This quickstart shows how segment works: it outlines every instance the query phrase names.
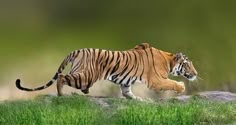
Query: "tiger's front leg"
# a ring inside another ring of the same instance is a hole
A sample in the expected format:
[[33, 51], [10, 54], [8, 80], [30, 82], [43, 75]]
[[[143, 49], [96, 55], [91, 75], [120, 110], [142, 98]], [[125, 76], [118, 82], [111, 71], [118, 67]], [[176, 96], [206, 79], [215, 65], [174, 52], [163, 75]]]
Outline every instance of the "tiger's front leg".
[[120, 85], [121, 89], [122, 95], [128, 99], [136, 99], [142, 101], [142, 98], [139, 97], [134, 95], [131, 90], [131, 85], [128, 86], [124, 85]]
[[177, 92], [178, 93], [183, 93], [185, 91], [185, 87], [184, 82], [179, 82], [169, 79], [164, 79], [162, 80], [158, 83], [157, 84], [153, 84], [151, 87], [151, 89], [156, 90], [173, 90]]

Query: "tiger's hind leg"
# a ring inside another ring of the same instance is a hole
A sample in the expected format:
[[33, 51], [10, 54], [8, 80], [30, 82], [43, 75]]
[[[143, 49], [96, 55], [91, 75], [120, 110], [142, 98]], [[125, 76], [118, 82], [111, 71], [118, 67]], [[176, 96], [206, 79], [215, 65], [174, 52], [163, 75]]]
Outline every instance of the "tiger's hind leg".
[[62, 96], [63, 94], [62, 90], [64, 85], [66, 81], [65, 76], [63, 74], [59, 74], [57, 81], [57, 88], [58, 96]]
[[59, 96], [63, 95], [62, 90], [64, 85], [67, 85], [74, 88], [79, 89], [85, 94], [88, 94], [89, 93], [89, 89], [92, 85], [94, 83], [92, 79], [91, 81], [91, 78], [86, 78], [85, 73], [83, 72], [79, 72], [81, 73], [68, 74], [62, 75], [64, 74], [60, 74], [57, 81], [57, 86], [58, 96]]
[[124, 84], [120, 85], [121, 91], [123, 96], [127, 98], [128, 99], [136, 99], [142, 101], [142, 98], [139, 97], [134, 95], [131, 90], [131, 85], [127, 86], [128, 85], [122, 85]]

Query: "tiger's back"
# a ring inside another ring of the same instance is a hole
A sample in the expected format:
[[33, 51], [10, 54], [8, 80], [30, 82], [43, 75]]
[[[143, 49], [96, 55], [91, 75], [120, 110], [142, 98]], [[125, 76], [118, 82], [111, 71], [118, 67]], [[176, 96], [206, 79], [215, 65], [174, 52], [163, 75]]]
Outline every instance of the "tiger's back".
[[[141, 81], [142, 79], [141, 78], [145, 68], [144, 69], [143, 63], [144, 63], [143, 59], [140, 58], [143, 53], [136, 50], [122, 51], [111, 51], [107, 50], [95, 49], [89, 48], [91, 49], [81, 49], [71, 53], [75, 53], [72, 60], [72, 65], [70, 73], [66, 77], [71, 83], [68, 85], [73, 85], [77, 84], [74, 82], [77, 82], [79, 88], [87, 89], [87, 88], [91, 87], [93, 83], [99, 80], [108, 80], [118, 84], [122, 84], [128, 86], [129, 86], [129, 83], [133, 83], [137, 80]], [[87, 81], [73, 80], [72, 81], [72, 77], [76, 77], [82, 80], [83, 79]], [[87, 82], [85, 81], [89, 82], [83, 86], [87, 86], [85, 88], [80, 84]], [[88, 76], [85, 79], [84, 76]]]

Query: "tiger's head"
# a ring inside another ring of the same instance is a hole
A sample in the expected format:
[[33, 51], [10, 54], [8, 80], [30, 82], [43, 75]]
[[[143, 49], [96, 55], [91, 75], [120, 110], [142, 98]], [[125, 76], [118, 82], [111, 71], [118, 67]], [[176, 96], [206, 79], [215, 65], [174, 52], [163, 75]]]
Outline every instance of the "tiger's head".
[[180, 75], [184, 77], [190, 81], [194, 81], [197, 77], [197, 73], [198, 74], [194, 67], [192, 63], [193, 62], [189, 60], [188, 57], [187, 57], [181, 53], [177, 53], [173, 55], [175, 56], [174, 57], [171, 63], [170, 75], [171, 73], [174, 76], [180, 76]]

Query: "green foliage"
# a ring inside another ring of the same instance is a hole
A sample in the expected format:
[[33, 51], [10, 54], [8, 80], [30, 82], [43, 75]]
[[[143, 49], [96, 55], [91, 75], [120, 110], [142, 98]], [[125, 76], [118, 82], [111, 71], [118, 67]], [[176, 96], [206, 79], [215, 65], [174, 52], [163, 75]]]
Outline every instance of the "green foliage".
[[102, 107], [90, 101], [87, 97], [75, 95], [71, 96], [56, 97], [46, 96], [42, 96], [38, 97], [33, 100], [25, 101], [16, 101], [2, 102], [0, 105], [0, 123], [5, 125], [12, 124], [16, 125], [19, 124], [38, 124], [53, 124], [64, 125], [69, 124], [90, 125], [95, 125], [99, 124], [106, 125], [151, 125], [155, 124], [166, 125], [166, 124], [173, 125], [208, 124], [232, 124], [236, 122], [236, 103], [234, 102], [227, 103], [217, 102], [213, 102], [205, 100], [200, 98], [194, 97], [190, 101], [185, 103], [177, 101], [166, 101], [150, 103], [151, 102], [140, 102], [135, 100], [117, 99], [106, 99], [106, 100], [110, 107]]

